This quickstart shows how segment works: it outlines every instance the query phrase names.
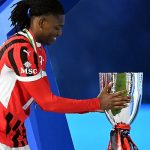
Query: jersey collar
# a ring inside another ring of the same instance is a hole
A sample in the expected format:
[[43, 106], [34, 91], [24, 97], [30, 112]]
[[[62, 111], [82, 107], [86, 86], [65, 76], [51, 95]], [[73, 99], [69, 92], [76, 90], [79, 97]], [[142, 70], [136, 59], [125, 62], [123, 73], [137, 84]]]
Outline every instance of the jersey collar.
[[41, 43], [36, 42], [35, 37], [34, 39], [34, 35], [31, 30], [27, 30], [26, 28], [22, 30], [24, 31], [22, 33], [22, 31], [17, 33], [21, 34], [27, 38], [28, 38], [28, 39], [33, 47], [36, 53], [37, 53], [37, 48], [41, 47]]

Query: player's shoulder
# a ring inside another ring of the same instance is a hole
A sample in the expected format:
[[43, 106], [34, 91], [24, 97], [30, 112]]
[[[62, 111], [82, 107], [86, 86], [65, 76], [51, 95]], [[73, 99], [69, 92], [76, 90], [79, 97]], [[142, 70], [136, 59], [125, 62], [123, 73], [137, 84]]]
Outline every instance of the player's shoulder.
[[28, 41], [28, 39], [27, 38], [23, 36], [18, 34], [14, 34], [14, 35], [8, 38], [3, 44], [3, 46], [10, 45], [18, 43], [27, 43]]
[[17, 33], [17, 34], [12, 35], [14, 36], [9, 37], [9, 39], [5, 41], [1, 47], [1, 49], [4, 48], [5, 49], [11, 47], [16, 48], [16, 46], [18, 50], [19, 49], [23, 46], [31, 49], [32, 48], [32, 44], [31, 46], [30, 42], [27, 37], [26, 37], [22, 35]]

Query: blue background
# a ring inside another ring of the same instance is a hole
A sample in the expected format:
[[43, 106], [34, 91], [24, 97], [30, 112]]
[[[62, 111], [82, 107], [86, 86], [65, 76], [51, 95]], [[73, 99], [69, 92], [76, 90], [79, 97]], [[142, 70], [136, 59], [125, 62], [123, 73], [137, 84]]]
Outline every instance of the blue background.
[[143, 103], [149, 103], [150, 97], [150, 63], [149, 59], [150, 55], [150, 9], [149, 11], [150, 4], [149, 0], [103, 0], [80, 0], [75, 7], [68, 12], [66, 16], [66, 23], [64, 29], [64, 34], [54, 45], [50, 47], [50, 51], [52, 63], [57, 80], [61, 95], [74, 98], [85, 98], [92, 97], [96, 96], [99, 92], [98, 72], [104, 72], [117, 71], [117, 72], [134, 71], [135, 72], [140, 71], [144, 72], [144, 80]]
[[[64, 29], [64, 33], [62, 37], [58, 38], [57, 42], [51, 46], [46, 48], [49, 54], [52, 66], [52, 68], [49, 62], [47, 71], [52, 84], [54, 93], [66, 97], [80, 99], [84, 99], [97, 96], [99, 92], [99, 84], [98, 73], [103, 72], [118, 71], [116, 72], [133, 71], [140, 71], [144, 72], [144, 84], [142, 104], [143, 103], [136, 119], [132, 125], [131, 135], [133, 139], [138, 146], [140, 150], [147, 150], [149, 147], [149, 136], [150, 132], [149, 128], [150, 116], [149, 106], [150, 96], [150, 69], [149, 65], [150, 47], [150, 9], [149, 11], [150, 3], [148, 0], [121, 0], [123, 1], [115, 0], [79, 0], [61, 0], [66, 10], [66, 23]], [[33, 105], [30, 119], [25, 123], [27, 124], [29, 143], [33, 149], [30, 150], [45, 150], [46, 145], [50, 145], [50, 150], [60, 150], [58, 149], [71, 150], [73, 149], [78, 150], [103, 150], [107, 148], [111, 126], [104, 114], [93, 113], [82, 115], [66, 115], [66, 117], [61, 115], [41, 112], [40, 108], [35, 109], [35, 106]], [[1, 7], [0, 8], [0, 45], [7, 39], [7, 34], [11, 29], [8, 19], [10, 15], [10, 6], [18, 0], [8, 0], [4, 3], [0, 2]], [[43, 117], [42, 124], [38, 117]], [[46, 134], [46, 130], [48, 130], [52, 134]], [[61, 145], [65, 145], [70, 148], [61, 147]], [[60, 144], [61, 148], [56, 147]], [[52, 71], [54, 72], [55, 76], [53, 76]], [[40, 136], [45, 138], [43, 140]]]

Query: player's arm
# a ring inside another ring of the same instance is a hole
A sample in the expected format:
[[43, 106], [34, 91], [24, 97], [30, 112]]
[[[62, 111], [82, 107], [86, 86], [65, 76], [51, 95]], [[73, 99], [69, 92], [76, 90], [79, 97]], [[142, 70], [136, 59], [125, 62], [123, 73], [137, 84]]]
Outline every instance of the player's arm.
[[48, 77], [44, 77], [34, 81], [28, 82], [22, 82], [22, 84], [29, 93], [35, 100], [43, 110], [48, 111], [50, 111], [62, 113], [79, 113], [88, 112], [92, 112], [96, 111], [100, 109], [100, 104], [99, 99], [96, 98], [87, 100], [78, 100], [66, 98], [60, 97], [53, 94], [51, 90], [46, 81], [47, 80], [46, 78]]

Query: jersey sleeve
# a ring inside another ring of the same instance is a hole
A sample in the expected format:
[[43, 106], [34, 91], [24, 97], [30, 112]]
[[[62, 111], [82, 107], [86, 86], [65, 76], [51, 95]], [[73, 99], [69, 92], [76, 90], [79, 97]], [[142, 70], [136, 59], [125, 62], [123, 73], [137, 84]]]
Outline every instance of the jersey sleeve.
[[29, 82], [22, 82], [22, 83], [25, 88], [29, 93], [35, 100], [42, 109], [46, 111], [50, 111], [60, 113], [79, 113], [94, 112], [100, 109], [100, 102], [98, 98], [89, 99], [83, 100], [79, 100], [66, 98], [54, 95], [51, 90], [50, 86], [49, 86], [47, 77], [44, 77], [35, 81]]
[[9, 49], [8, 56], [8, 62], [11, 69], [15, 72], [17, 79], [17, 80], [22, 81], [33, 81], [38, 79], [41, 78], [41, 68], [39, 66], [38, 57], [36, 53], [30, 44], [20, 45], [22, 44], [17, 43], [10, 51]]

